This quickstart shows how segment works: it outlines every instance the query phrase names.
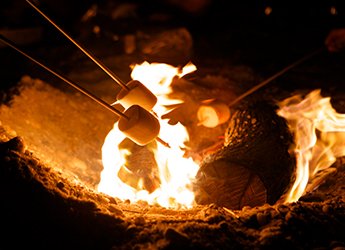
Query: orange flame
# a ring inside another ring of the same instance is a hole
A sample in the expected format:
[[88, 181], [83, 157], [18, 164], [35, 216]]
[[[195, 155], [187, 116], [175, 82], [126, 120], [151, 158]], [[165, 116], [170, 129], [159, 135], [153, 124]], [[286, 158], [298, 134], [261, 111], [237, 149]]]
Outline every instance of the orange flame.
[[[104, 168], [101, 174], [101, 180], [98, 186], [98, 190], [111, 196], [134, 202], [144, 200], [151, 204], [157, 204], [169, 208], [190, 208], [195, 204], [193, 192], [190, 187], [199, 167], [191, 158], [186, 158], [182, 149], [188, 140], [188, 132], [182, 124], [171, 125], [165, 120], [160, 119], [161, 128], [159, 137], [168, 142], [171, 148], [165, 147], [159, 143], [155, 146], [149, 145], [145, 146], [154, 154], [154, 159], [158, 166], [159, 186], [151, 193], [142, 188], [142, 179], [136, 188], [126, 183], [119, 176], [120, 169], [126, 165], [126, 158], [133, 153], [128, 149], [121, 148], [120, 144], [127, 138], [118, 130], [116, 123], [105, 139], [102, 149], [102, 160]], [[316, 182], [311, 184], [318, 174], [330, 171], [337, 157], [345, 156], [345, 114], [339, 114], [333, 108], [330, 102], [330, 98], [322, 98], [320, 90], [314, 90], [303, 99], [301, 95], [294, 96], [279, 103], [280, 108], [278, 114], [286, 119], [290, 129], [294, 136], [295, 145], [293, 149], [296, 159], [296, 178], [286, 197], [285, 202], [295, 202], [305, 193], [317, 187]], [[190, 63], [181, 69], [176, 68], [167, 64], [145, 62], [140, 65], [134, 65], [131, 76], [133, 80], [137, 80], [141, 82], [157, 96], [158, 101], [153, 111], [159, 118], [166, 113], [166, 106], [180, 103], [183, 101], [169, 99], [168, 95], [172, 92], [171, 85], [173, 79], [195, 71], [196, 67]]]
[[[170, 149], [158, 143], [156, 147], [152, 149], [159, 170], [160, 186], [150, 193], [146, 190], [138, 190], [126, 184], [119, 178], [118, 174], [122, 166], [126, 164], [126, 157], [132, 153], [127, 149], [119, 148], [119, 144], [126, 138], [117, 128], [117, 123], [115, 123], [113, 128], [106, 137], [102, 149], [102, 159], [104, 168], [101, 174], [101, 180], [98, 186], [98, 191], [105, 193], [111, 196], [132, 201], [144, 200], [151, 204], [159, 204], [162, 206], [172, 208], [191, 207], [194, 203], [194, 194], [190, 188], [190, 184], [197, 172], [199, 167], [191, 158], [185, 158], [183, 149], [185, 141], [188, 141], [188, 133], [185, 127], [181, 124], [171, 125], [165, 120], [160, 120], [161, 130], [158, 136], [169, 143]], [[167, 64], [153, 63], [144, 62], [140, 65], [134, 65], [131, 76], [133, 80], [137, 80], [141, 82], [157, 96], [158, 101], [153, 110], [159, 118], [166, 112], [165, 105], [181, 103], [181, 100], [170, 100], [167, 96], [171, 91], [170, 85], [174, 77], [181, 77], [196, 70], [196, 67], [190, 63], [181, 69], [176, 68]]]
[[324, 172], [330, 169], [337, 157], [345, 156], [345, 114], [340, 114], [332, 107], [329, 97], [323, 98], [320, 90], [315, 90], [310, 93], [304, 99], [299, 95], [294, 96], [285, 100], [279, 104], [280, 108], [278, 114], [286, 119], [289, 125], [291, 131], [294, 135], [295, 146], [294, 151], [296, 158], [296, 179], [287, 196], [285, 202], [295, 202], [305, 193], [316, 187], [315, 186], [308, 187], [308, 183], [311, 183], [317, 174]]

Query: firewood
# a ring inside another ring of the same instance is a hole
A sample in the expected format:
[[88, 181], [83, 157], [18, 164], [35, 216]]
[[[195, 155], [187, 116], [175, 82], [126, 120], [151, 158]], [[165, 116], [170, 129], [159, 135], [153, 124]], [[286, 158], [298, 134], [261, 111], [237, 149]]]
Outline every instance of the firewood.
[[157, 143], [158, 142], [154, 141], [144, 146], [140, 146], [135, 143], [131, 140], [126, 137], [119, 145], [119, 149], [123, 150], [125, 149], [129, 151], [128, 155], [125, 156], [126, 162], [119, 170], [118, 177], [124, 182], [134, 188], [138, 190], [146, 190], [151, 193], [157, 189], [161, 183], [160, 183], [158, 166], [155, 160], [153, 152], [157, 147]]
[[207, 204], [212, 203], [232, 209], [240, 209], [245, 206], [257, 206], [265, 203], [274, 204], [284, 192], [292, 181], [295, 165], [295, 159], [289, 153], [293, 140], [292, 134], [289, 131], [285, 120], [276, 114], [274, 105], [270, 103], [262, 101], [257, 101], [250, 104], [246, 104], [238, 108], [231, 117], [225, 135], [225, 139], [223, 147], [219, 150], [203, 159], [196, 177], [194, 186], [197, 204]]

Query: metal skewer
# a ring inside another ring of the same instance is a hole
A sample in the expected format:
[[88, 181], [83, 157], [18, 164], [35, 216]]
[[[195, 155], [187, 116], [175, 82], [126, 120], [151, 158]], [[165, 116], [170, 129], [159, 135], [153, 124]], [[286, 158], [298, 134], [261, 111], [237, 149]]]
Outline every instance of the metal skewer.
[[240, 101], [257, 90], [261, 88], [269, 83], [289, 70], [294, 67], [310, 58], [315, 55], [318, 54], [324, 50], [324, 48], [322, 47], [306, 55], [300, 59], [291, 64], [284, 68], [283, 69], [267, 79], [263, 81], [257, 85], [247, 91], [238, 97], [229, 104], [229, 106], [232, 106]]
[[79, 43], [70, 36], [53, 21], [45, 14], [33, 3], [29, 0], [25, 1], [30, 4], [34, 9], [48, 21], [76, 46], [86, 55], [104, 71], [109, 76], [123, 88], [127, 90], [128, 91], [130, 90], [122, 80], [118, 77], [105, 65], [100, 61], [86, 49], [82, 47]]
[[[0, 41], [1, 41], [5, 44], [18, 52], [24, 56], [37, 64], [46, 70], [65, 82], [94, 101], [113, 113], [128, 120], [129, 120], [129, 117], [124, 114], [107, 103], [98, 97], [94, 95], [71, 80], [59, 73], [50, 68], [39, 61], [32, 57], [22, 50], [18, 48], [15, 44], [0, 34]], [[156, 141], [160, 143], [164, 146], [170, 148], [170, 145], [159, 137], [155, 137]]]

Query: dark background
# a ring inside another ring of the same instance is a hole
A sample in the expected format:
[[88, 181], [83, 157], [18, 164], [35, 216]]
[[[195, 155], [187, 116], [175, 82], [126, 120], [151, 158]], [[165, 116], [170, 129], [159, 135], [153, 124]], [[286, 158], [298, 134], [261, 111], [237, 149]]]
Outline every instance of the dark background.
[[[332, 29], [345, 26], [345, 9], [343, 1], [322, 0], [318, 1], [299, 1], [295, 0], [267, 1], [185, 0], [117, 1], [105, 0], [65, 1], [42, 0], [36, 2], [41, 8], [72, 36], [84, 40], [106, 43], [109, 38], [105, 33], [100, 36], [93, 37], [90, 27], [95, 24], [100, 25], [107, 32], [113, 34], [121, 34], [133, 32], [150, 27], [164, 29], [175, 27], [186, 27], [192, 35], [194, 43], [193, 61], [201, 63], [215, 59], [221, 63], [240, 64], [248, 65], [261, 74], [268, 77], [294, 61], [316, 49], [324, 46], [324, 41], [328, 33]], [[14, 0], [4, 0], [0, 12], [0, 29], [18, 30], [29, 27], [34, 27], [42, 30], [42, 34], [37, 41], [20, 44], [21, 48], [33, 53], [41, 58], [43, 57], [51, 63], [68, 60], [69, 50], [77, 50], [74, 46], [53, 28], [24, 1]], [[312, 60], [314, 71], [311, 82], [316, 85], [329, 84], [342, 88], [339, 82], [343, 77], [344, 57], [344, 52], [331, 54], [326, 51]], [[2, 89], [9, 87], [16, 83], [32, 63], [6, 46], [0, 46], [1, 66], [0, 70]], [[120, 18], [112, 19], [112, 14], [120, 6], [132, 6], [128, 11], [124, 11]], [[93, 6], [97, 6], [97, 13], [86, 22], [82, 20], [83, 15]], [[55, 48], [63, 48], [66, 55], [56, 52]], [[269, 7], [272, 11], [269, 15], [265, 13]], [[298, 72], [298, 75], [304, 74], [303, 70]], [[285, 81], [290, 81], [290, 77], [286, 77]]]

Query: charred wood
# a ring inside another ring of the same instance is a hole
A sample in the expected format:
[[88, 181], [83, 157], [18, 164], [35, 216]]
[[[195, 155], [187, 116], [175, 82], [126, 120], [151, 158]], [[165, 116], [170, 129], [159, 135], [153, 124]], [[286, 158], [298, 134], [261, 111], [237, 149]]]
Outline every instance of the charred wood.
[[289, 153], [293, 141], [285, 120], [276, 114], [274, 105], [267, 102], [258, 101], [251, 104], [247, 104], [239, 108], [232, 116], [225, 134], [225, 140], [224, 145], [221, 149], [205, 158], [202, 162], [196, 178], [195, 186], [197, 203], [202, 204], [214, 203], [220, 206], [224, 206], [233, 209], [240, 209], [245, 206], [257, 206], [265, 203], [274, 204], [284, 192], [292, 181], [295, 164], [294, 159]]

